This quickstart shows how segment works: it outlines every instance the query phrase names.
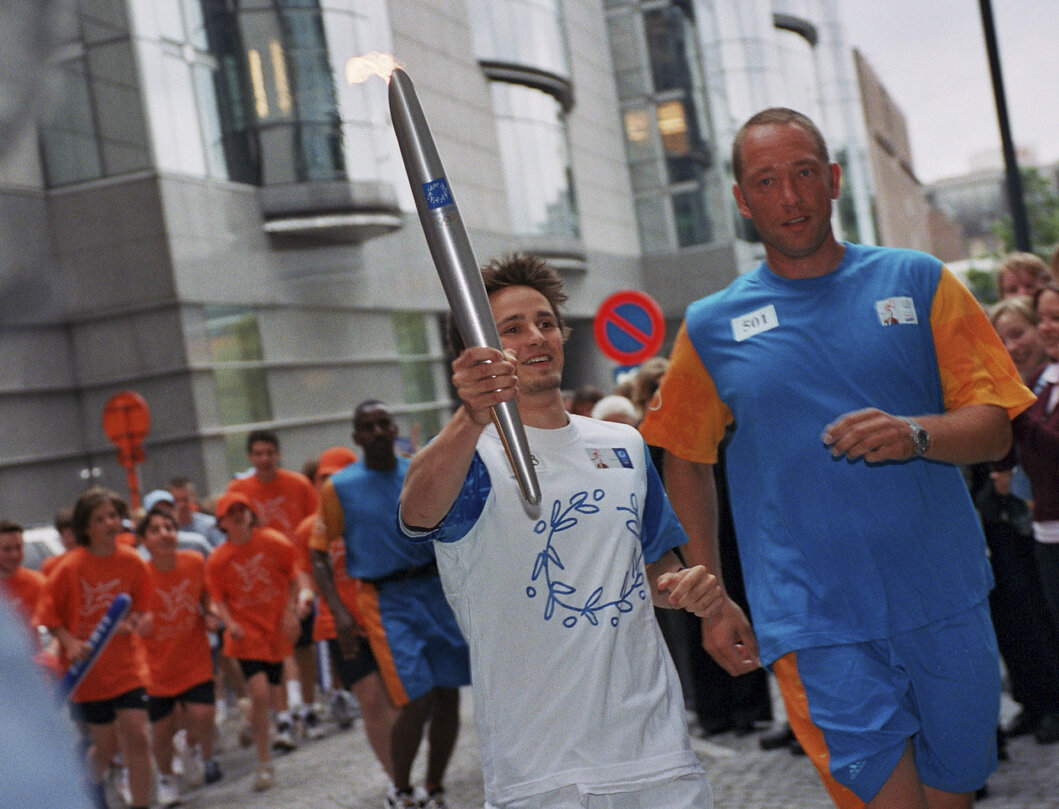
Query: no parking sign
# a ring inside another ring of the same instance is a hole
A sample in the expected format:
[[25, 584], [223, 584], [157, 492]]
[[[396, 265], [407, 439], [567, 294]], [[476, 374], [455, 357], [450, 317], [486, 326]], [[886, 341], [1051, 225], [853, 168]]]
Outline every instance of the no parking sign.
[[663, 314], [658, 304], [647, 294], [636, 290], [622, 290], [605, 299], [597, 312], [594, 322], [594, 334], [597, 345], [608, 358], [623, 365], [637, 365], [656, 354], [664, 342], [665, 327]]

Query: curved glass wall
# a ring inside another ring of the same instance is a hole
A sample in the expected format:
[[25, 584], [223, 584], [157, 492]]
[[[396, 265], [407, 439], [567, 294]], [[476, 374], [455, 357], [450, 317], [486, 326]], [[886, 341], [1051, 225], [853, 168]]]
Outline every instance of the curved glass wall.
[[241, 5], [236, 12], [226, 0], [203, 0], [212, 51], [220, 63], [218, 82], [226, 155], [233, 180], [261, 185], [345, 179], [341, 126], [318, 0], [259, 0]]
[[564, 234], [579, 236], [579, 229], [574, 200], [565, 118], [560, 103], [548, 93], [528, 86], [493, 81], [490, 85], [512, 221], [515, 231], [528, 234]]
[[469, 0], [467, 4], [476, 56], [489, 80], [511, 221], [515, 232], [530, 235], [580, 235], [574, 196], [566, 113], [572, 102], [569, 80], [569, 66], [560, 0]]
[[478, 59], [502, 62], [530, 67], [565, 77], [570, 76], [559, 0], [469, 0], [468, 6], [475, 52]]
[[781, 99], [782, 104], [797, 110], [815, 121], [824, 120], [820, 104], [820, 91], [817, 77], [814, 47], [802, 34], [790, 30], [776, 29], [776, 39], [780, 52], [779, 59], [783, 67], [781, 78], [783, 88]]
[[134, 34], [128, 17], [119, 11], [103, 16], [78, 7], [76, 15], [71, 15], [69, 29], [62, 32], [66, 55], [59, 67], [58, 96], [41, 117], [39, 133], [46, 183], [50, 187], [141, 171], [152, 167], [150, 139], [137, 78]]

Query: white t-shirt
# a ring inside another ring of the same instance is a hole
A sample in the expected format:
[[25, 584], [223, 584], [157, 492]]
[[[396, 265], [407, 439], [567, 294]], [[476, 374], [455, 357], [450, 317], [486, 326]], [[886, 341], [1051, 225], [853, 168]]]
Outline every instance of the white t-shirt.
[[542, 494], [539, 507], [525, 503], [494, 427], [489, 427], [478, 442], [476, 457], [458, 500], [437, 530], [419, 537], [433, 539], [444, 590], [471, 650], [475, 713], [488, 803], [495, 806], [573, 785], [600, 793], [620, 792], [686, 773], [704, 774], [688, 740], [681, 687], [655, 618], [644, 566], [687, 540], [668, 502], [639, 434], [629, 426], [571, 416], [571, 423], [559, 430], [526, 429]]

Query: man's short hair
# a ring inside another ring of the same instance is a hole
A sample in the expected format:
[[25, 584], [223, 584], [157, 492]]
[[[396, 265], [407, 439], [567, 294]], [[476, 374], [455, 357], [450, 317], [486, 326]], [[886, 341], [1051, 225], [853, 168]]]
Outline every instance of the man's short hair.
[[266, 442], [271, 444], [279, 451], [280, 445], [278, 436], [274, 431], [267, 429], [255, 429], [248, 434], [246, 442], [246, 450], [248, 454], [251, 450], [254, 443], [261, 442]]
[[388, 408], [386, 404], [380, 400], [376, 399], [368, 399], [362, 401], [355, 406], [353, 413], [351, 422], [354, 430], [356, 429], [356, 421], [359, 415], [366, 409], [370, 407], [380, 406]]
[[0, 520], [0, 534], [11, 533], [20, 533], [24, 530], [21, 524], [8, 520]]
[[172, 477], [167, 481], [166, 488], [170, 490], [177, 489], [187, 489], [193, 493], [196, 491], [193, 483], [190, 478], [181, 476], [179, 477]]
[[749, 130], [758, 126], [792, 124], [800, 127], [809, 135], [820, 158], [827, 164], [831, 163], [825, 138], [814, 122], [805, 115], [792, 109], [784, 107], [772, 107], [756, 113], [741, 126], [734, 138], [732, 148], [732, 169], [736, 182], [740, 183], [742, 179], [742, 147]]
[[[488, 297], [502, 289], [512, 286], [527, 286], [540, 292], [548, 301], [556, 318], [556, 322], [565, 340], [569, 332], [563, 321], [561, 309], [568, 297], [563, 290], [563, 282], [555, 270], [543, 259], [537, 256], [517, 254], [493, 260], [482, 268], [483, 280]], [[466, 346], [450, 312], [447, 322], [446, 337], [449, 350], [455, 355], [460, 354]]]

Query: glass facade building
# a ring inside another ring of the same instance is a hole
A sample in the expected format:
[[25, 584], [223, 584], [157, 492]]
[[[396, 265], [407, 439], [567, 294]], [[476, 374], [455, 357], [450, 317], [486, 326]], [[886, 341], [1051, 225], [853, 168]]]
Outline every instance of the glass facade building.
[[79, 3], [60, 21], [54, 57], [56, 90], [30, 133], [0, 156], [0, 357], [10, 371], [0, 389], [0, 513], [28, 524], [45, 521], [91, 480], [123, 491], [127, 477], [99, 423], [107, 400], [121, 390], [136, 390], [151, 407], [152, 421], [138, 475], [145, 491], [176, 475], [190, 476], [203, 494], [217, 492], [246, 464], [242, 442], [256, 426], [278, 430], [286, 465], [295, 468], [327, 447], [348, 442], [351, 412], [358, 401], [376, 397], [393, 405], [402, 434], [421, 443], [438, 430], [453, 408], [442, 332], [447, 306], [421, 231], [389, 120], [385, 81], [375, 76], [351, 84], [351, 59], [384, 62], [390, 53], [413, 79], [479, 260], [527, 249], [547, 256], [564, 276], [569, 294], [566, 386], [611, 384], [615, 368], [595, 347], [589, 326], [601, 302], [616, 289], [644, 289], [659, 301], [674, 332], [687, 301], [724, 286], [760, 253], [731, 204], [727, 148], [735, 128], [752, 111], [771, 104], [812, 105], [837, 149], [855, 162], [858, 150], [836, 125], [835, 33], [831, 1], [587, 0], [113, 0]]

